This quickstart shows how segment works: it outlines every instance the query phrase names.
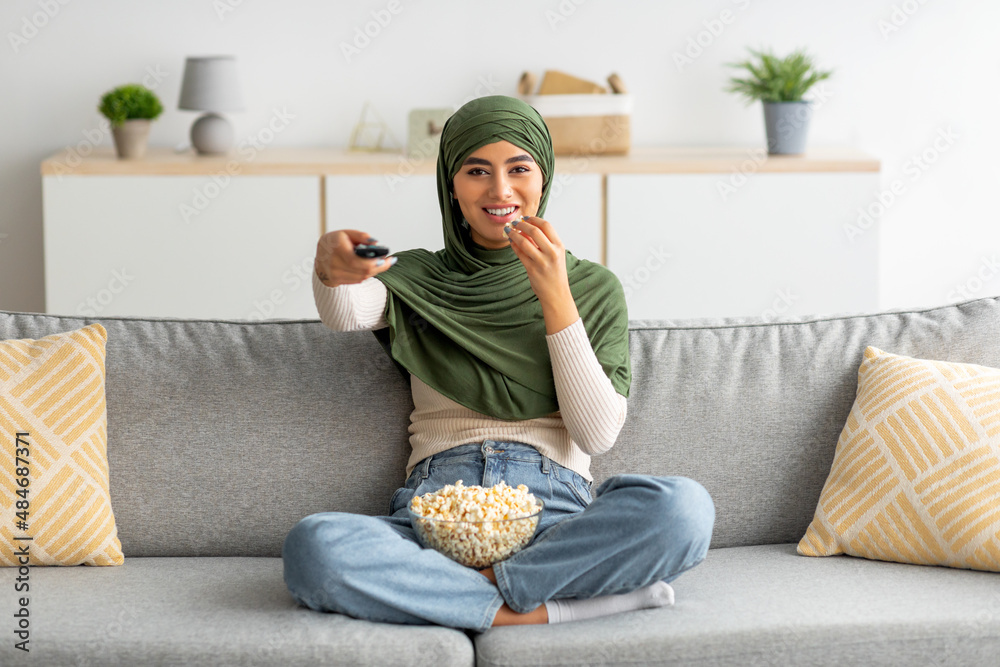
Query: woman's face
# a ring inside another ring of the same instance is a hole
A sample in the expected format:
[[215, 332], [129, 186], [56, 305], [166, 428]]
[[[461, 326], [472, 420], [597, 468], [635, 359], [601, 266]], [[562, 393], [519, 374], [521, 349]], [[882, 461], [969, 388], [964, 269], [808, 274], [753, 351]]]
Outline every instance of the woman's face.
[[467, 158], [453, 179], [453, 196], [459, 202], [463, 216], [468, 221], [472, 240], [484, 248], [497, 249], [509, 246], [509, 240], [503, 236], [503, 228], [506, 223], [526, 215], [536, 216], [542, 195], [543, 173], [528, 152], [504, 140], [479, 147]]

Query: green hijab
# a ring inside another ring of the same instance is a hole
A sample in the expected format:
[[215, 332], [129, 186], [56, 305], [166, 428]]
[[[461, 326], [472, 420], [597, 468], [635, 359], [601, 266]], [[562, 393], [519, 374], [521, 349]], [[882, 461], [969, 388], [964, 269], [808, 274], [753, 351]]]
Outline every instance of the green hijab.
[[[489, 250], [471, 241], [458, 201], [450, 198], [452, 180], [469, 154], [485, 145], [505, 140], [527, 151], [543, 171], [543, 190], [537, 215], [542, 218], [551, 189], [554, 161], [551, 138], [541, 115], [523, 101], [505, 96], [490, 96], [471, 100], [450, 117], [443, 128], [437, 166], [438, 197], [442, 213], [445, 248], [436, 252], [419, 249], [395, 253], [398, 262], [390, 269], [375, 276], [389, 288], [385, 316], [390, 328], [375, 332], [391, 356], [400, 366], [449, 398], [477, 412], [506, 420], [525, 420], [555, 413], [558, 407], [541, 306], [529, 283], [526, 271], [510, 247]], [[570, 288], [595, 353], [617, 392], [627, 397], [631, 379], [628, 345], [628, 316], [621, 284], [606, 267], [575, 257], [567, 251], [566, 262]]]

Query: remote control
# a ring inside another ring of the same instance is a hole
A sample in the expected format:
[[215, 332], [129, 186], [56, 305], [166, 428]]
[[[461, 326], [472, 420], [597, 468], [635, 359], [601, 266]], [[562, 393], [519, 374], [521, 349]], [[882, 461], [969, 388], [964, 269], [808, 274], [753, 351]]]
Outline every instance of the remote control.
[[388, 254], [389, 250], [387, 247], [375, 245], [360, 244], [354, 247], [354, 253], [359, 256], [365, 258], [373, 258], [382, 257]]

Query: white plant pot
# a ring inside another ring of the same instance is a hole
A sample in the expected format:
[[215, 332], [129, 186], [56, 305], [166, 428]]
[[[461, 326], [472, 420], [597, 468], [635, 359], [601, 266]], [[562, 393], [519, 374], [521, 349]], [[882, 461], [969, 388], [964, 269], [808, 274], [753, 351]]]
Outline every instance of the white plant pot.
[[140, 159], [144, 156], [147, 147], [151, 121], [147, 119], [131, 119], [125, 121], [122, 126], [112, 128], [112, 133], [117, 154], [119, 159]]

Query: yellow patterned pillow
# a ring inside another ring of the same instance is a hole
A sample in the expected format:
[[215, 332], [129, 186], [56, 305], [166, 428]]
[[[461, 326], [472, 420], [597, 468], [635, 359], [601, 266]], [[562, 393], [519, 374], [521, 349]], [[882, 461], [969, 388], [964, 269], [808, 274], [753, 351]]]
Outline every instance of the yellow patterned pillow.
[[0, 463], [0, 565], [120, 565], [124, 559], [111, 506], [106, 448], [105, 363], [106, 329], [97, 323], [78, 330], [52, 335], [36, 340], [0, 340], [0, 436], [3, 440]]
[[1000, 370], [976, 365], [915, 359], [868, 347], [859, 370], [857, 398], [838, 442], [830, 474], [821, 493], [815, 516], [798, 546], [798, 553], [809, 556], [845, 554], [879, 560], [1000, 571]]

